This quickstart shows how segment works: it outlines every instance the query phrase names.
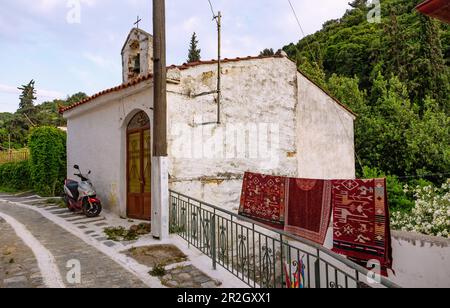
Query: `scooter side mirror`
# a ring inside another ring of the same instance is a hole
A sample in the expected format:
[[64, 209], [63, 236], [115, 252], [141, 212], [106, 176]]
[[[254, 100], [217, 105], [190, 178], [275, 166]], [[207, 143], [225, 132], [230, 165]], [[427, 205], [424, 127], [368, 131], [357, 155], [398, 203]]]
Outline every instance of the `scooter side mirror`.
[[80, 170], [80, 168], [77, 164], [76, 166], [75, 164], [74, 169], [79, 170]]

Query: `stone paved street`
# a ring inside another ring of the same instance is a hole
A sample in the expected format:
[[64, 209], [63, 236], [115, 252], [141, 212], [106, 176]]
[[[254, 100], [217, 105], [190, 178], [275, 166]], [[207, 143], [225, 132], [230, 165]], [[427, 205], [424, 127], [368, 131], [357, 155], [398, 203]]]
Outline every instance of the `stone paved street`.
[[15, 233], [13, 229], [8, 225], [4, 219], [0, 218], [0, 288], [41, 288], [45, 287], [39, 268], [32, 252]]
[[[32, 210], [0, 202], [0, 212], [12, 217], [22, 224], [26, 226], [39, 242], [53, 254], [62, 277], [65, 278], [69, 270], [67, 266], [69, 261], [74, 260], [80, 261], [81, 269], [81, 284], [70, 284], [65, 280], [66, 288], [142, 288], [147, 287], [143, 282], [107, 256], [36, 212]], [[18, 238], [14, 236], [14, 231], [2, 221], [0, 229], [2, 235], [0, 239], [0, 247], [13, 247], [1, 258], [0, 287], [38, 287], [43, 285], [37, 275], [36, 262], [31, 251], [25, 247]], [[9, 256], [12, 252], [15, 259], [13, 264], [9, 264], [10, 260]]]
[[[14, 196], [0, 193], [0, 288], [48, 288], [48, 274], [54, 275], [63, 287], [74, 288], [143, 288], [147, 287], [158, 288], [164, 287], [175, 288], [210, 288], [243, 286], [241, 282], [224, 271], [211, 271], [211, 261], [200, 253], [191, 250], [177, 236], [164, 243], [156, 241], [150, 236], [144, 236], [137, 240], [119, 242], [108, 238], [104, 228], [117, 227], [129, 228], [141, 222], [121, 218], [104, 212], [100, 217], [90, 219], [83, 215], [69, 212], [66, 208], [62, 208], [57, 204], [59, 200], [42, 198], [31, 193], [27, 193]], [[38, 260], [42, 261], [42, 255], [37, 261], [28, 240], [24, 243], [12, 225], [21, 224], [33, 239], [51, 258], [50, 270], [43, 271], [38, 265]], [[81, 283], [72, 283], [67, 280], [67, 276], [73, 268], [73, 261], [79, 261], [81, 268]], [[151, 274], [155, 266], [163, 264], [165, 268], [165, 277], [156, 277]], [[11, 223], [10, 219], [1, 219], [2, 214], [14, 219], [16, 223]], [[224, 275], [229, 278], [222, 280]], [[182, 252], [177, 248], [182, 248]]]

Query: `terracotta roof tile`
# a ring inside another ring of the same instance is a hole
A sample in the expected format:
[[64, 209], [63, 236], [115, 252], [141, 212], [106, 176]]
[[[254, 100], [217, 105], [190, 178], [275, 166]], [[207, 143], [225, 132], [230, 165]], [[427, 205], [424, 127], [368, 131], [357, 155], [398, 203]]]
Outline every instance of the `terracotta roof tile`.
[[[97, 98], [107, 94], [129, 88], [138, 84], [145, 81], [151, 80], [153, 77], [152, 73], [132, 80], [128, 82], [123, 84], [103, 91], [98, 93], [70, 106], [66, 107], [61, 107], [59, 111], [62, 114], [66, 112], [88, 103], [96, 99]], [[177, 68], [181, 70], [186, 70], [198, 66], [202, 65], [206, 65], [217, 64], [217, 60], [213, 60], [207, 61], [202, 61], [191, 63], [185, 63], [181, 65], [172, 65], [167, 68], [169, 69], [173, 69]], [[263, 59], [274, 58], [284, 58], [284, 55], [276, 55], [272, 56], [251, 56], [244, 58], [239, 58], [230, 59], [226, 58], [221, 61], [224, 63], [230, 63], [243, 61]], [[324, 89], [311, 80], [304, 74], [300, 71], [299, 71], [303, 76], [309, 80], [318, 87], [329, 96], [338, 104], [352, 114], [356, 116], [356, 114], [346, 106], [338, 100], [332, 96]]]

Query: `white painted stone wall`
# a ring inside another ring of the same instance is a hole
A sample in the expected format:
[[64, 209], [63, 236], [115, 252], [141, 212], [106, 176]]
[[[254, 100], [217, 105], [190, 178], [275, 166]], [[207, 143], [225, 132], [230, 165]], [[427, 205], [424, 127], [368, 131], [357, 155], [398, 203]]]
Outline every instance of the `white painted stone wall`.
[[[286, 176], [335, 177], [354, 177], [353, 116], [298, 73], [295, 64], [286, 58], [268, 58], [224, 63], [222, 74], [222, 124], [200, 125], [217, 120], [217, 106], [214, 95], [195, 97], [199, 93], [211, 91], [216, 87], [217, 65], [202, 65], [180, 71], [170, 70], [171, 79], [181, 78], [181, 84], [169, 84], [168, 92], [169, 144], [169, 174], [172, 189], [230, 210], [238, 210], [243, 174], [247, 171]], [[72, 167], [75, 163], [93, 171], [92, 179], [106, 208], [126, 216], [126, 127], [129, 121], [138, 110], [145, 110], [152, 120], [152, 95], [151, 80], [131, 88], [108, 94], [65, 113], [68, 123], [68, 174], [74, 174]], [[269, 140], [267, 145], [256, 142], [264, 139]], [[343, 122], [337, 121], [336, 117], [342, 118]]]
[[[246, 171], [285, 176], [323, 178], [355, 178], [354, 139], [353, 127], [354, 116], [338, 104], [321, 90], [297, 72], [296, 65], [286, 58], [270, 58], [227, 63], [222, 68], [222, 122], [220, 126], [212, 125], [202, 126], [198, 124], [216, 121], [217, 114], [214, 96], [195, 98], [186, 97], [215, 90], [217, 74], [217, 65], [202, 65], [182, 72], [181, 95], [170, 94], [170, 124], [186, 123], [191, 124], [180, 131], [172, 130], [170, 144], [172, 150], [178, 150], [180, 146], [175, 138], [184, 134], [188, 129], [191, 133], [194, 149], [201, 152], [202, 144], [209, 148], [208, 142], [212, 136], [216, 140], [224, 140], [225, 147], [214, 147], [215, 158], [206, 157], [190, 159], [172, 155], [171, 163], [172, 186], [174, 190], [182, 192], [199, 199], [232, 210], [238, 209], [242, 183], [242, 175]], [[248, 125], [250, 123], [259, 128], [258, 133], [272, 130], [278, 137], [278, 141], [270, 144], [277, 150], [270, 155], [276, 160], [264, 159], [262, 147], [243, 134], [245, 156], [229, 157], [230, 148], [233, 138], [220, 138], [229, 127], [236, 124]], [[259, 159], [251, 159], [250, 152], [259, 152]]]

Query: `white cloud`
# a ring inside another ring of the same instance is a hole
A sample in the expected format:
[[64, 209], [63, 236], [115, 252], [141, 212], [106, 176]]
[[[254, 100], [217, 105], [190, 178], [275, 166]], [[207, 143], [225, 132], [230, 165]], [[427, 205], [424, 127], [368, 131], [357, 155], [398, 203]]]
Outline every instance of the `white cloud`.
[[100, 67], [106, 67], [108, 66], [108, 62], [104, 57], [87, 52], [85, 52], [84, 54], [83, 52], [83, 57], [91, 62], [96, 65]]
[[9, 94], [13, 94], [20, 93], [20, 90], [17, 89], [17, 87], [13, 87], [8, 85], [2, 84], [0, 84], [0, 92]]
[[[36, 89], [36, 95], [38, 99], [38, 101], [41, 101], [47, 99], [51, 99], [51, 100], [55, 99], [59, 99], [65, 97], [63, 96], [65, 95], [60, 92], [52, 90], [38, 89]], [[1, 93], [10, 94], [15, 94], [20, 95], [21, 91], [16, 87], [4, 84], [0, 84], [0, 91]]]

